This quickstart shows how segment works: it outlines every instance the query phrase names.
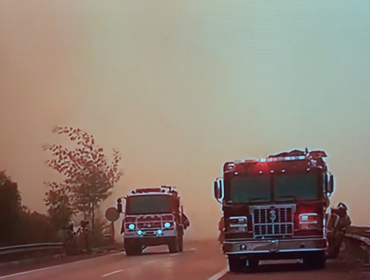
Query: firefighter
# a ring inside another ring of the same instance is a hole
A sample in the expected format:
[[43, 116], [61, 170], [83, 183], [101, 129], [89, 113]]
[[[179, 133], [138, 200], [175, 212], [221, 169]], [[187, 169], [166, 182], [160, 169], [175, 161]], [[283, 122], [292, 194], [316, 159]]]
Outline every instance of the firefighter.
[[183, 213], [182, 214], [182, 219], [184, 227], [184, 229], [186, 229], [190, 226], [190, 222], [187, 216]]
[[64, 244], [65, 250], [67, 255], [73, 255], [75, 254], [77, 250], [77, 246], [74, 233], [74, 225], [72, 221], [68, 226], [61, 228], [64, 232]]
[[78, 231], [79, 238], [80, 250], [88, 254], [92, 253], [91, 252], [91, 233], [89, 227], [88, 228], [89, 222], [85, 220], [82, 220], [80, 223], [80, 227]]
[[218, 226], [219, 231], [219, 235], [218, 240], [221, 244], [224, 240], [224, 218], [223, 215], [220, 219]]
[[340, 202], [336, 208], [331, 208], [331, 212], [329, 217], [327, 231], [327, 237], [329, 245], [328, 248], [328, 258], [335, 258], [338, 256], [343, 238], [347, 230], [351, 224], [351, 220], [347, 213], [348, 209], [344, 203]]

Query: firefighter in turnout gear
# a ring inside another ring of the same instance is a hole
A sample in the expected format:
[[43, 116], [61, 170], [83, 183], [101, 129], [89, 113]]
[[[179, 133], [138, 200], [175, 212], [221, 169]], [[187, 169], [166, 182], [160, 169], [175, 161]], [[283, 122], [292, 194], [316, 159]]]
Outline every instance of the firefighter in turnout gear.
[[331, 208], [331, 212], [328, 219], [327, 224], [327, 236], [328, 244], [328, 258], [335, 258], [338, 256], [343, 238], [347, 230], [351, 224], [351, 220], [347, 213], [348, 209], [344, 203], [340, 202], [335, 208]]
[[64, 241], [63, 244], [65, 249], [66, 255], [76, 255], [78, 252], [78, 247], [76, 237], [76, 235], [74, 231], [74, 224], [72, 223], [68, 224], [70, 225], [61, 228], [61, 229], [63, 232], [63, 237]]

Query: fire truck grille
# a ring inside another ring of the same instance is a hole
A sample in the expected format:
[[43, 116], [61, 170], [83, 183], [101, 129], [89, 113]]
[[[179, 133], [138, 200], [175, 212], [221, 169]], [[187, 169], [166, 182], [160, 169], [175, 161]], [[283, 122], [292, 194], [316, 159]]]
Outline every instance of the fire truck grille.
[[138, 224], [138, 228], [141, 229], [157, 229], [162, 227], [161, 222], [159, 221], [151, 221], [149, 222], [139, 222]]
[[294, 206], [275, 206], [273, 207], [269, 206], [267, 207], [263, 207], [253, 208], [252, 212], [253, 216], [254, 233], [254, 237], [258, 238], [271, 237], [288, 237], [293, 235], [294, 227]]

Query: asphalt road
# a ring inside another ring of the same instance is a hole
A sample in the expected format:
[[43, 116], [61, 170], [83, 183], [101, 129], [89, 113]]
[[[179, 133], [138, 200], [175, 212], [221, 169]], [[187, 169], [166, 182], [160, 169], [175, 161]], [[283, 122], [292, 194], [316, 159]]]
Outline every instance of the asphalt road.
[[51, 279], [86, 280], [101, 279], [105, 280], [126, 279], [140, 280], [144, 279], [165, 280], [186, 280], [191, 279], [198, 280], [239, 280], [243, 279], [274, 280], [302, 280], [306, 279], [313, 280], [329, 279], [344, 280], [370, 280], [370, 276], [364, 268], [344, 256], [337, 260], [329, 260], [326, 269], [314, 271], [308, 269], [302, 264], [297, 264], [297, 261], [263, 262], [256, 272], [235, 274], [228, 272], [226, 259], [222, 254], [220, 246], [217, 242], [195, 242], [186, 244], [183, 253], [172, 254], [168, 253], [166, 247], [153, 247], [146, 250], [142, 256], [128, 257], [122, 252], [89, 259], [55, 265], [23, 268], [19, 267], [17, 271], [4, 269], [0, 271], [0, 279], [24, 280]]
[[218, 279], [223, 280], [240, 280], [244, 279], [253, 280], [294, 280], [324, 280], [328, 279], [333, 280], [370, 280], [370, 273], [363, 269], [357, 264], [343, 260], [328, 260], [325, 270], [310, 270], [302, 264], [297, 264], [297, 261], [283, 261], [265, 262], [254, 272], [235, 274], [228, 272]]

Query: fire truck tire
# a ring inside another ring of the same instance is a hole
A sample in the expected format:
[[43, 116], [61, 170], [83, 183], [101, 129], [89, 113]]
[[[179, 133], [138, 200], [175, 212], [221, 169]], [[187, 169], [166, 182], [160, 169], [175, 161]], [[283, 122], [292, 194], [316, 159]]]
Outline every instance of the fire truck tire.
[[125, 244], [125, 249], [126, 255], [131, 256], [140, 255], [142, 252], [142, 247], [137, 244], [135, 243], [137, 242], [132, 242], [126, 241]]
[[131, 256], [140, 255], [142, 252], [141, 248], [136, 246], [130, 246], [126, 248], [125, 249], [126, 255]]
[[178, 238], [176, 238], [172, 239], [169, 243], [168, 246], [170, 253], [176, 253], [180, 251], [180, 247], [179, 244], [180, 246], [179, 242], [180, 243]]
[[258, 267], [259, 263], [259, 260], [253, 259], [249, 260], [248, 261], [248, 268], [254, 269]]
[[179, 237], [178, 244], [179, 242], [179, 252], [183, 252], [183, 237], [181, 237], [183, 236]]
[[311, 268], [314, 269], [324, 269], [326, 264], [326, 257], [325, 252], [320, 252], [320, 253], [307, 257], [303, 258], [303, 262]]
[[228, 258], [229, 270], [232, 272], [241, 272], [246, 265], [246, 261], [245, 260], [240, 258], [239, 256], [229, 255]]

